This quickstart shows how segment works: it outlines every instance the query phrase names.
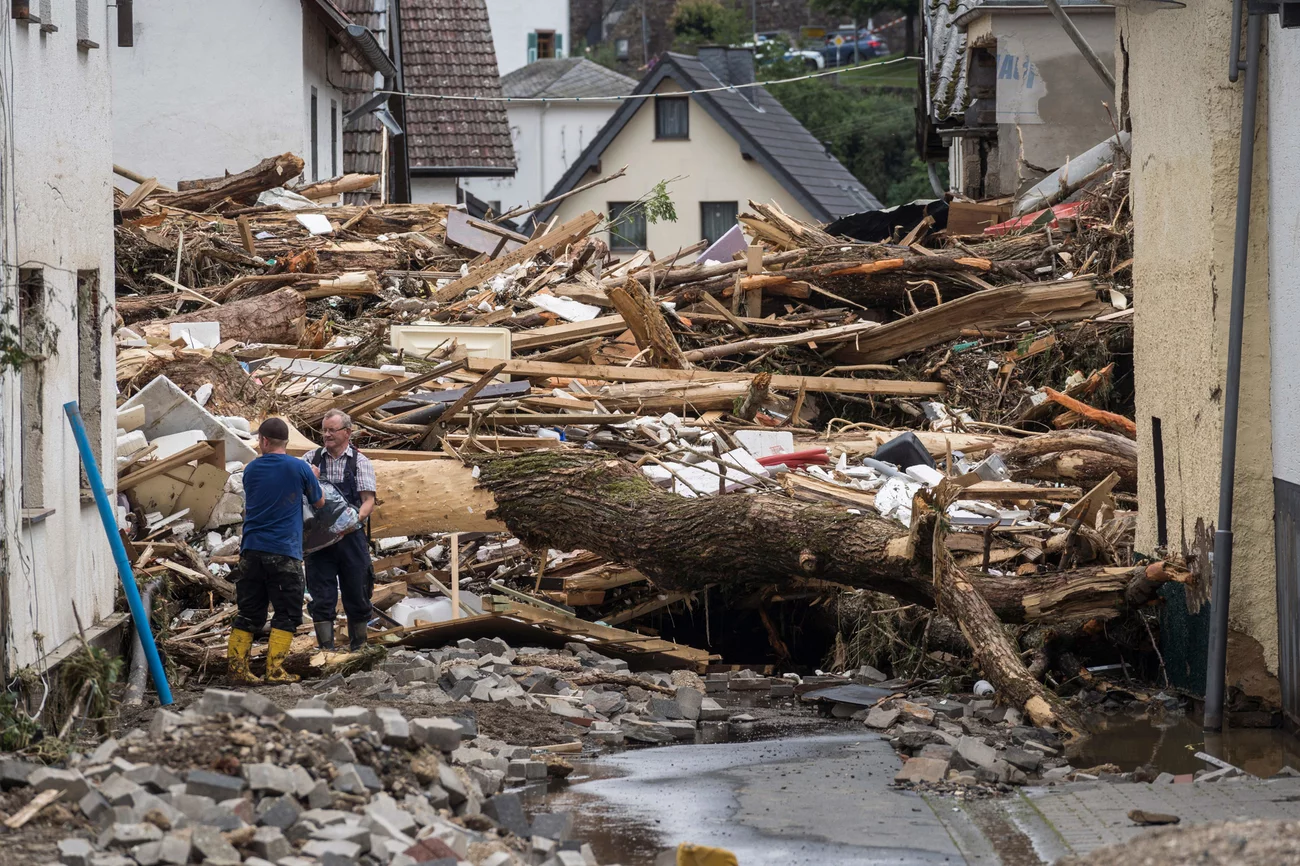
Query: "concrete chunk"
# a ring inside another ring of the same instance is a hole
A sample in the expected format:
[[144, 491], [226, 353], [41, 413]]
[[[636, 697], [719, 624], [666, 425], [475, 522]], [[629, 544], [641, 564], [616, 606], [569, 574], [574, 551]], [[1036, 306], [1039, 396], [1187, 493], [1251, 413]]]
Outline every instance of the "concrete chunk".
[[513, 793], [502, 793], [487, 799], [482, 805], [482, 812], [514, 835], [521, 838], [528, 838], [530, 834], [530, 825], [524, 812], [521, 801], [518, 795]]
[[675, 697], [682, 718], [688, 720], [695, 721], [700, 719], [704, 697], [703, 693], [688, 685], [677, 688]]
[[307, 708], [295, 708], [286, 712], [282, 721], [285, 728], [292, 731], [306, 731], [323, 734], [330, 733], [333, 727], [333, 714], [329, 709]]
[[28, 783], [35, 791], [56, 790], [61, 792], [60, 799], [70, 802], [79, 801], [90, 789], [89, 783], [80, 772], [73, 770], [66, 770], [47, 767], [39, 767], [28, 776]]
[[159, 828], [150, 823], [115, 823], [106, 828], [98, 840], [99, 848], [124, 848], [133, 846], [144, 842], [155, 841], [162, 838], [163, 833]]
[[244, 764], [242, 769], [244, 777], [248, 782], [249, 788], [255, 792], [271, 791], [277, 794], [285, 794], [295, 792], [297, 788], [297, 784], [294, 774], [291, 770], [268, 763]]
[[62, 840], [58, 843], [59, 861], [67, 866], [89, 866], [89, 860], [94, 850], [89, 841], [78, 838], [70, 838]]
[[242, 862], [242, 858], [238, 851], [227, 841], [218, 828], [207, 826], [200, 826], [194, 828], [191, 838], [192, 843], [202, 861], [210, 866], [237, 866]]
[[245, 787], [245, 782], [241, 778], [204, 770], [192, 770], [187, 774], [185, 793], [192, 795], [210, 797], [215, 801], [219, 803], [225, 800], [240, 796]]
[[255, 830], [252, 839], [248, 844], [248, 849], [256, 855], [271, 861], [276, 861], [293, 854], [292, 846], [279, 828], [270, 826], [262, 826]]
[[181, 784], [182, 780], [174, 773], [162, 766], [151, 764], [137, 767], [125, 773], [125, 778], [156, 794], [168, 793], [174, 786]]
[[914, 757], [909, 759], [897, 773], [894, 782], [925, 783], [938, 783], [944, 780], [948, 767], [948, 762], [940, 759], [927, 757]]
[[998, 758], [997, 750], [987, 745], [980, 740], [970, 736], [963, 736], [958, 743], [957, 750], [961, 757], [975, 767], [991, 769]]
[[423, 718], [411, 720], [411, 732], [416, 741], [431, 748], [435, 748], [443, 752], [452, 752], [459, 748], [461, 739], [461, 726], [452, 720], [444, 718]]
[[899, 710], [895, 709], [886, 709], [882, 707], [874, 707], [868, 713], [865, 720], [866, 726], [876, 730], [884, 730], [893, 726], [898, 720], [901, 714]]

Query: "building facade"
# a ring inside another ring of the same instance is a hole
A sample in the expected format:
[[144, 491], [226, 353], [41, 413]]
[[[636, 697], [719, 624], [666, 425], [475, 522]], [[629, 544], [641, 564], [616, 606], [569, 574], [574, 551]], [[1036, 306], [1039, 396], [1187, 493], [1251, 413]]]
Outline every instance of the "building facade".
[[367, 29], [356, 35], [347, 29], [353, 23], [332, 0], [224, 0], [220, 4], [195, 0], [135, 0], [129, 33], [115, 33], [113, 94], [114, 162], [170, 187], [182, 179], [213, 177], [245, 170], [268, 156], [291, 152], [304, 157], [304, 181], [323, 180], [343, 173], [343, 56], [345, 50], [374, 73], [387, 63], [387, 56], [376, 65], [374, 50], [383, 51]]
[[567, 57], [572, 46], [570, 27], [570, 0], [486, 0], [498, 70], [502, 77], [528, 64], [541, 60]]
[[583, 58], [564, 58], [537, 61], [501, 77], [502, 96], [513, 99], [546, 100], [534, 102], [510, 102], [506, 106], [517, 169], [512, 177], [466, 179], [462, 184], [467, 191], [490, 204], [497, 215], [518, 207], [539, 202], [577, 160], [618, 108], [619, 102], [597, 100], [592, 97], [630, 94], [637, 82]]
[[113, 306], [112, 140], [110, 87], [112, 10], [67, 0], [29, 5], [34, 17], [18, 20], [6, 6], [4, 23], [9, 56], [0, 73], [5, 104], [0, 112], [0, 221], [3, 225], [3, 299], [0, 303], [0, 403], [0, 508], [4, 528], [0, 559], [0, 657], [6, 676], [28, 666], [43, 671], [50, 657], [77, 640], [77, 616], [88, 627], [112, 613], [117, 582], [113, 559], [98, 513], [81, 477], [79, 453], [62, 405], [77, 400], [110, 489], [115, 483]]
[[[747, 48], [703, 48], [698, 57], [669, 53], [638, 85], [635, 93], [647, 95], [624, 103], [546, 198], [552, 198], [627, 165], [626, 175], [541, 210], [539, 220], [558, 214], [562, 221], [589, 210], [608, 213], [615, 224], [607, 239], [615, 253], [649, 248], [662, 258], [702, 240], [715, 240], [733, 226], [749, 200], [777, 201], [785, 211], [802, 220], [825, 221], [880, 206], [878, 200], [761, 86], [706, 93], [696, 91], [754, 82], [753, 55]], [[651, 193], [660, 182], [665, 182], [679, 219], [648, 224], [642, 215], [618, 219], [618, 213]]]

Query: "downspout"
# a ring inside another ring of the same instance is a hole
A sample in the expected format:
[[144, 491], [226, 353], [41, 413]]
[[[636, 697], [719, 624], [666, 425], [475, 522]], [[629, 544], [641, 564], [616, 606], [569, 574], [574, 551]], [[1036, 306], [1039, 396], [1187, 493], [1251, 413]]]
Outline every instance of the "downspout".
[[538, 177], [541, 188], [536, 201], [544, 200], [549, 188], [545, 187], [545, 174], [546, 170], [545, 153], [545, 135], [546, 117], [550, 103], [545, 101], [541, 107], [539, 118], [539, 131], [538, 154], [539, 164]]
[[1106, 84], [1108, 89], [1113, 92], [1116, 86], [1113, 75], [1091, 47], [1077, 26], [1068, 16], [1057, 0], [1043, 0], [1053, 15], [1088, 63]]
[[1232, 519], [1239, 404], [1249, 227], [1253, 173], [1254, 138], [1259, 84], [1259, 69], [1263, 22], [1262, 14], [1251, 12], [1247, 16], [1246, 57], [1244, 64], [1239, 60], [1242, 6], [1242, 0], [1233, 0], [1233, 11], [1229, 80], [1235, 83], [1241, 70], [1246, 72], [1240, 140], [1239, 167], [1229, 332], [1227, 377], [1225, 391], [1218, 522], [1214, 538], [1212, 595], [1203, 728], [1207, 731], [1220, 731], [1223, 726], [1226, 671], [1226, 657], [1233, 546]]

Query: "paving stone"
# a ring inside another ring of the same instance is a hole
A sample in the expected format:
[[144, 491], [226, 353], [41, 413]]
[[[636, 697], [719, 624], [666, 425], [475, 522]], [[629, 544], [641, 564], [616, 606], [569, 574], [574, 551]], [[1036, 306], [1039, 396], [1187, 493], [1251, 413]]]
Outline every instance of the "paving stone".
[[134, 858], [123, 855], [108, 852], [93, 854], [90, 860], [91, 866], [138, 866]]
[[243, 764], [242, 771], [250, 789], [256, 792], [271, 791], [277, 794], [287, 794], [297, 791], [297, 782], [294, 774], [290, 769], [267, 763]]
[[125, 778], [139, 785], [156, 794], [166, 793], [174, 786], [182, 784], [181, 778], [168, 769], [159, 765], [149, 764], [132, 769], [124, 774]]
[[312, 841], [336, 842], [340, 841], [356, 844], [363, 853], [369, 849], [370, 839], [370, 831], [359, 822], [347, 821], [349, 822], [334, 824], [320, 828], [312, 833]]
[[0, 759], [0, 789], [7, 790], [29, 784], [29, 779], [32, 773], [42, 765], [11, 758]]
[[504, 771], [479, 767], [468, 767], [467, 771], [469, 775], [478, 785], [482, 793], [486, 796], [496, 795], [502, 789], [505, 777]]
[[532, 835], [544, 837], [560, 842], [566, 841], [572, 832], [573, 824], [573, 815], [570, 811], [554, 813], [538, 813], [534, 815], [531, 830]]
[[679, 720], [683, 718], [682, 710], [676, 700], [659, 697], [652, 697], [649, 701], [649, 711], [652, 716], [667, 720]]
[[988, 769], [993, 767], [994, 762], [998, 760], [998, 754], [997, 750], [987, 745], [980, 740], [969, 736], [963, 736], [957, 746], [958, 754], [972, 765], [976, 767]]
[[27, 782], [35, 791], [56, 790], [62, 792], [60, 799], [67, 802], [79, 801], [90, 789], [90, 784], [81, 773], [75, 770], [58, 769], [49, 767], [39, 767], [28, 776]]
[[894, 782], [927, 783], [936, 783], [944, 781], [948, 768], [948, 762], [940, 759], [919, 756], [907, 759], [894, 778]]
[[482, 812], [514, 835], [521, 838], [528, 838], [530, 834], [530, 824], [524, 812], [521, 801], [518, 795], [513, 793], [503, 793], [489, 798], [482, 803]]
[[79, 838], [68, 838], [60, 841], [57, 846], [59, 854], [59, 861], [67, 866], [88, 866], [90, 858], [94, 851], [89, 841]]
[[155, 864], [170, 864], [170, 866], [182, 866], [189, 861], [193, 846], [188, 835], [168, 833], [160, 840], [132, 848], [132, 855], [141, 866], [155, 866]]
[[1027, 773], [1035, 773], [1042, 764], [1042, 754], [1021, 748], [1012, 747], [1003, 752], [1003, 759], [1013, 766]]
[[658, 724], [672, 734], [675, 740], [681, 742], [693, 742], [696, 737], [696, 723], [683, 720], [668, 720], [658, 723]]
[[98, 847], [103, 848], [115, 847], [120, 848], [130, 847], [145, 842], [158, 840], [162, 838], [163, 832], [153, 824], [142, 822], [138, 823], [114, 823], [104, 830], [98, 840]]
[[212, 866], [237, 866], [241, 863], [242, 858], [237, 850], [226, 840], [218, 828], [207, 826], [194, 827], [191, 839], [194, 848], [203, 862]]
[[268, 860], [275, 861], [293, 854], [293, 848], [280, 829], [272, 826], [263, 826], [255, 829], [252, 840], [248, 844], [247, 848], [255, 854]]
[[284, 713], [271, 699], [257, 692], [250, 692], [245, 694], [240, 704], [241, 711], [256, 718], [280, 718]]
[[619, 723], [626, 738], [639, 742], [658, 744], [673, 742], [676, 738], [674, 734], [661, 724], [633, 720], [625, 718]]
[[246, 696], [247, 692], [209, 688], [204, 693], [198, 702], [194, 705], [198, 711], [206, 715], [214, 715], [219, 713], [242, 714], [243, 710], [242, 702]]
[[358, 706], [350, 706], [333, 710], [333, 724], [335, 728], [341, 728], [353, 725], [369, 728], [374, 726], [374, 716], [373, 711], [367, 708]]
[[314, 809], [321, 808], [327, 808], [333, 804], [333, 796], [328, 785], [325, 781], [322, 780], [317, 782], [304, 798], [310, 808]]
[[361, 789], [349, 791], [338, 786], [336, 779], [335, 789], [351, 793], [362, 793], [366, 790], [373, 791], [379, 791], [383, 789], [383, 785], [374, 769], [366, 764], [346, 764], [337, 767], [341, 775], [346, 769], [356, 776], [361, 786]]
[[217, 803], [239, 796], [247, 784], [241, 778], [204, 770], [192, 770], [187, 773], [185, 793], [194, 795], [211, 797]]
[[201, 812], [196, 823], [228, 832], [242, 828], [248, 823], [231, 809], [219, 804], [215, 804]]
[[380, 734], [382, 741], [385, 745], [404, 746], [410, 741], [411, 734], [410, 727], [406, 719], [398, 710], [388, 707], [378, 707], [373, 710], [375, 730]]
[[1162, 772], [1153, 780], [1152, 784], [1160, 785], [1163, 784], [1171, 784], [1175, 781], [1175, 775], [1167, 772]]
[[130, 805], [131, 796], [134, 792], [142, 790], [141, 786], [135, 782], [128, 779], [122, 774], [115, 773], [100, 783], [97, 787], [98, 792], [113, 806]]
[[86, 819], [97, 825], [104, 819], [111, 815], [113, 807], [99, 792], [91, 790], [78, 800], [78, 808]]
[[286, 795], [281, 797], [265, 798], [257, 805], [257, 824], [285, 830], [297, 823], [302, 813], [301, 808], [292, 796]]
[[329, 709], [307, 708], [294, 708], [285, 713], [281, 723], [286, 729], [293, 731], [306, 731], [324, 734], [330, 733], [333, 727], [333, 713]]
[[703, 693], [690, 686], [677, 687], [675, 699], [683, 719], [695, 721], [700, 719], [702, 706], [705, 697]]
[[367, 816], [373, 819], [382, 819], [391, 831], [404, 834], [416, 832], [416, 819], [407, 811], [397, 804], [392, 797], [382, 793], [375, 796], [364, 811]]
[[412, 735], [416, 741], [431, 748], [435, 748], [443, 752], [452, 752], [461, 746], [461, 726], [452, 720], [444, 718], [419, 718], [411, 721], [410, 726]]
[[193, 820], [197, 820], [201, 813], [206, 809], [215, 805], [215, 801], [209, 797], [182, 793], [169, 793], [164, 796], [170, 804], [185, 816]]
[[698, 717], [700, 721], [726, 721], [730, 716], [733, 710], [721, 706], [715, 699], [703, 696]]
[[466, 802], [469, 795], [464, 783], [454, 768], [447, 765], [439, 765], [439, 786], [447, 793], [450, 805], [454, 807]]

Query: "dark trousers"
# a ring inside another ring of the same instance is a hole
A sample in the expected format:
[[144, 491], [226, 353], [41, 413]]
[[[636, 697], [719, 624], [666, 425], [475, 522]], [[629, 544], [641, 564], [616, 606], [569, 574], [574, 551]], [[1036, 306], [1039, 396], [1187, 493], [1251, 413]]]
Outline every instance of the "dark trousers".
[[245, 549], [241, 554], [237, 575], [236, 594], [238, 613], [234, 620], [233, 627], [257, 634], [265, 625], [268, 605], [273, 609], [271, 628], [292, 632], [301, 624], [304, 595], [303, 562], [288, 556]]
[[369, 548], [364, 530], [356, 530], [346, 535], [336, 543], [306, 556], [306, 581], [310, 595], [309, 612], [314, 622], [334, 622], [337, 604], [341, 592], [343, 604], [348, 620], [354, 622], [365, 622], [370, 619], [373, 578]]

